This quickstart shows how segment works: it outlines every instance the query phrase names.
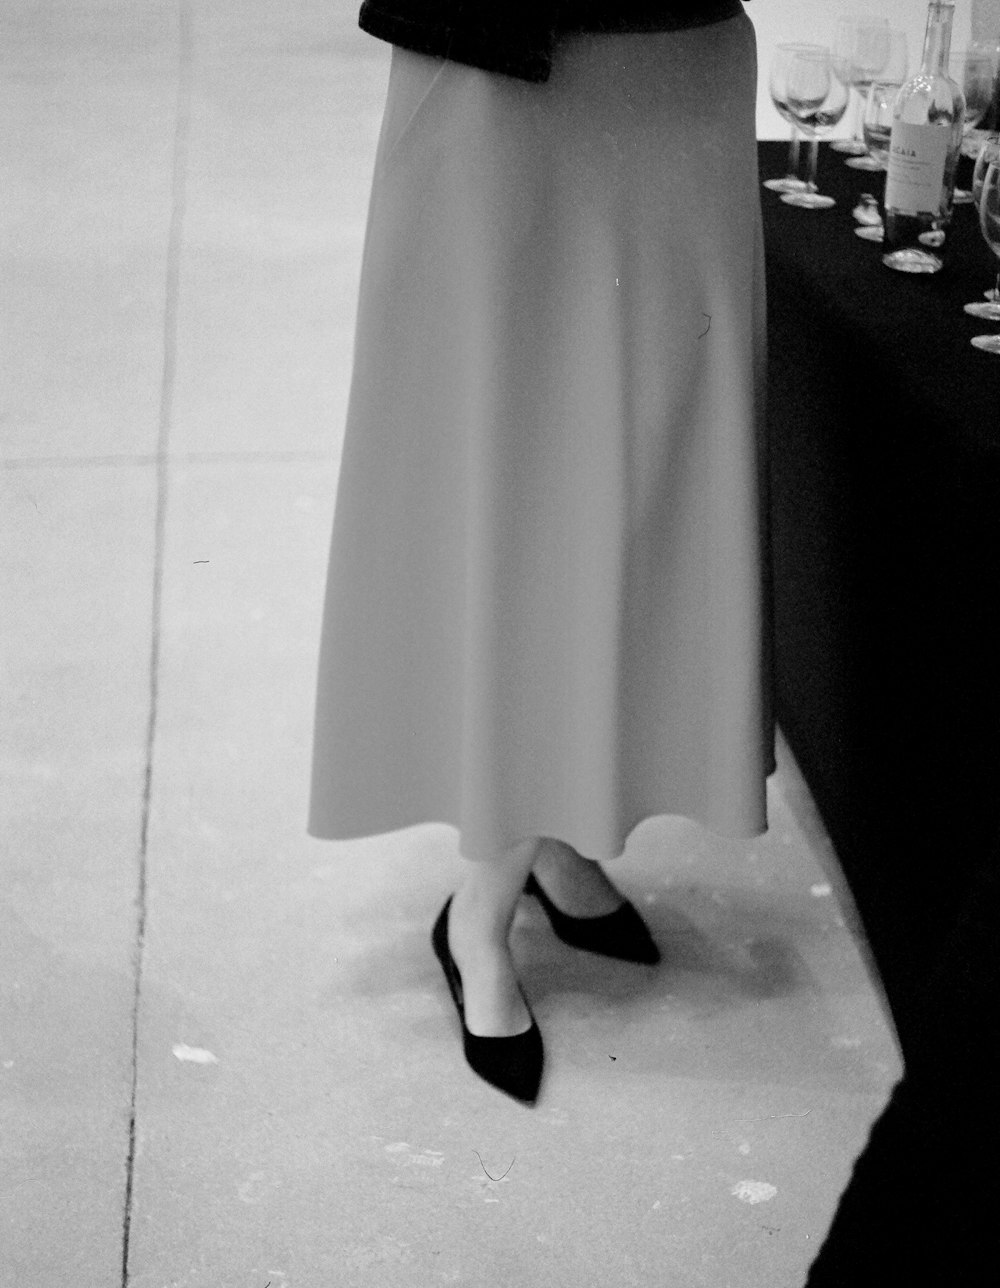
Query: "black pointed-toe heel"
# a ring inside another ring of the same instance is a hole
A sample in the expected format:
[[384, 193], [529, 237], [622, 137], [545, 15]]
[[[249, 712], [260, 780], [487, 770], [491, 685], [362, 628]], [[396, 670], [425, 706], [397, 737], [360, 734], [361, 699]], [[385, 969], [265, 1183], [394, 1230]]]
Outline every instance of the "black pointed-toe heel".
[[526, 1032], [508, 1037], [485, 1037], [472, 1034], [464, 1023], [464, 999], [461, 977], [448, 946], [448, 918], [451, 902], [450, 896], [437, 919], [432, 932], [432, 946], [444, 972], [462, 1027], [465, 1058], [472, 1070], [493, 1086], [519, 1100], [530, 1103], [536, 1100], [541, 1080], [543, 1064], [543, 1047], [541, 1034], [525, 997], [532, 1025]]
[[532, 872], [527, 879], [524, 893], [536, 897], [542, 905], [557, 936], [564, 942], [576, 948], [614, 958], [653, 966], [661, 960], [661, 955], [646, 925], [633, 905], [628, 901], [612, 913], [595, 917], [577, 918], [564, 913], [548, 898]]

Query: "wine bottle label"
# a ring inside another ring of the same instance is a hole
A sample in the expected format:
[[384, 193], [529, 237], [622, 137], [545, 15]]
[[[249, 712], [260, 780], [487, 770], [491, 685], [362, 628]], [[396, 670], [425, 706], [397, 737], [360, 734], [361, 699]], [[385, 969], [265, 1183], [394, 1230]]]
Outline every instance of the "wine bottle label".
[[906, 123], [896, 120], [892, 127], [884, 206], [909, 215], [938, 214], [942, 207], [946, 165], [952, 130], [935, 125]]

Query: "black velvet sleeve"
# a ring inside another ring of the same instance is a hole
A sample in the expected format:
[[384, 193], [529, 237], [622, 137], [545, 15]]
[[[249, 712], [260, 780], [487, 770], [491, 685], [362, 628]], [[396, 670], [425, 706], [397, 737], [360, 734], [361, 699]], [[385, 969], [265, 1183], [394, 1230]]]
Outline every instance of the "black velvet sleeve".
[[548, 81], [559, 32], [573, 31], [658, 31], [700, 26], [734, 16], [742, 10], [738, 0], [591, 0], [363, 0], [358, 23], [365, 32], [401, 47], [534, 82]]
[[550, 74], [557, 27], [558, 0], [439, 0], [364, 0], [359, 15], [359, 26], [369, 34], [414, 51], [442, 57], [535, 82], [545, 82]]

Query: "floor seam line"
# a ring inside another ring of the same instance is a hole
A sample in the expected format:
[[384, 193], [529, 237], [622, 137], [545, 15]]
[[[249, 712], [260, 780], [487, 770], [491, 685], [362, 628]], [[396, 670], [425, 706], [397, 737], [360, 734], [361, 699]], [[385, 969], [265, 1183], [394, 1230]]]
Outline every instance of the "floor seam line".
[[177, 0], [178, 84], [171, 175], [171, 212], [167, 240], [163, 333], [163, 355], [156, 455], [156, 497], [149, 675], [149, 699], [138, 859], [132, 1019], [131, 1086], [122, 1237], [122, 1288], [129, 1288], [129, 1259], [134, 1195], [133, 1191], [137, 1146], [138, 1037], [147, 912], [147, 861], [158, 709], [163, 572], [168, 498], [168, 451], [172, 425], [176, 367], [180, 263], [186, 200], [186, 184], [191, 113], [192, 37], [189, 0]]
[[[336, 461], [340, 453], [322, 449], [195, 452], [188, 451], [169, 454], [163, 459], [163, 464], [202, 464], [219, 463], [223, 464], [288, 463], [292, 464], [308, 461]], [[82, 457], [16, 458], [4, 461], [0, 466], [2, 470], [54, 468], [106, 468], [141, 467], [161, 464], [161, 455], [157, 452], [131, 455]]]

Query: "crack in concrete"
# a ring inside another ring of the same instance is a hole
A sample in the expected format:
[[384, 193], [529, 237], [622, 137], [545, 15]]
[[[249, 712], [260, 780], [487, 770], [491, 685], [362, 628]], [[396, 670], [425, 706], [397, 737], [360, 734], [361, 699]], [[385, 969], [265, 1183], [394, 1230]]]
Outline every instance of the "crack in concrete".
[[129, 1258], [137, 1140], [138, 1044], [143, 959], [147, 911], [147, 871], [148, 835], [152, 795], [154, 752], [157, 726], [164, 548], [168, 490], [168, 452], [172, 422], [176, 367], [179, 276], [186, 198], [186, 179], [190, 130], [192, 77], [192, 30], [189, 0], [178, 0], [178, 88], [171, 177], [171, 213], [167, 241], [163, 341], [163, 357], [156, 457], [157, 488], [149, 677], [150, 693], [140, 840], [138, 856], [137, 921], [133, 959], [135, 975], [132, 1021], [132, 1078], [122, 1236], [122, 1288], [129, 1288]]

